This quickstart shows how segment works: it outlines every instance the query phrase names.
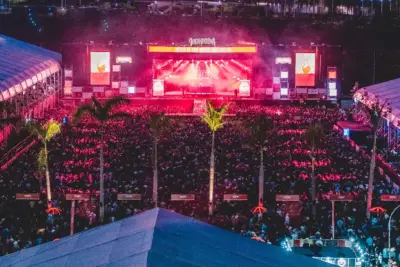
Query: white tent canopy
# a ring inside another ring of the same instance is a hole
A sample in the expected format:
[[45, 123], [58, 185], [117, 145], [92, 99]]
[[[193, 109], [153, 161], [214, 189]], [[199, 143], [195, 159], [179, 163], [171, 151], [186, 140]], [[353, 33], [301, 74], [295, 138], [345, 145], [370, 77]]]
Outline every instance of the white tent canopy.
[[395, 126], [399, 125], [400, 119], [400, 78], [369, 86], [360, 89], [354, 94], [354, 98], [359, 101], [368, 106], [371, 106], [371, 104], [378, 100], [380, 104], [384, 104], [385, 102], [392, 108], [392, 112], [388, 115], [387, 120], [391, 121]]
[[61, 55], [57, 53], [26, 43], [17, 40], [0, 34], [0, 101], [6, 100], [21, 92], [40, 81], [45, 81], [47, 77], [61, 70]]

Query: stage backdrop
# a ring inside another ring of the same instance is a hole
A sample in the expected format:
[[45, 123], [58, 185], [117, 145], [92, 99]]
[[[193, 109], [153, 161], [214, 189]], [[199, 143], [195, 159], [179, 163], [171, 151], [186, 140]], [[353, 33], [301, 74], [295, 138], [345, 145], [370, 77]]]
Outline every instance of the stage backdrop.
[[296, 87], [311, 87], [315, 86], [315, 53], [296, 53], [295, 78], [295, 83]]
[[94, 51], [90, 52], [90, 84], [93, 85], [109, 85], [110, 83], [110, 52], [92, 52]]
[[159, 80], [164, 80], [166, 94], [171, 94], [182, 91], [183, 87], [186, 94], [204, 94], [213, 93], [221, 95], [235, 95], [235, 89], [241, 96], [250, 96], [250, 84], [252, 69], [252, 60], [239, 60], [235, 59], [227, 60], [177, 60], [153, 59], [153, 65], [154, 77]]

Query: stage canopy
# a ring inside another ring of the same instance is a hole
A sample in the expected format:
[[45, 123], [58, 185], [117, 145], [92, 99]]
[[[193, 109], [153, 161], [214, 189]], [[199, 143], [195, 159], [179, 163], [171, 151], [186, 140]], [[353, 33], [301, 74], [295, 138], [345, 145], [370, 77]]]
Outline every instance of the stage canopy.
[[68, 266], [78, 267], [91, 266], [134, 266], [138, 267], [147, 266], [155, 267], [160, 266], [177, 267], [194, 266], [201, 267], [226, 266], [237, 267], [242, 266], [263, 267], [274, 266], [297, 267], [307, 266], [320, 267], [327, 267], [332, 265], [317, 260], [285, 251], [278, 247], [259, 242], [199, 221], [162, 209], [155, 209], [103, 226], [98, 227], [75, 235], [27, 249], [0, 258], [0, 266], [55, 266], [59, 267]]
[[0, 34], [0, 101], [7, 100], [16, 94], [21, 92], [36, 83], [45, 80], [47, 77], [61, 69], [61, 55], [57, 53], [26, 43], [17, 40]]
[[388, 116], [388, 120], [392, 122], [397, 126], [400, 121], [400, 101], [398, 101], [400, 98], [400, 78], [369, 86], [360, 89], [354, 94], [354, 98], [355, 98], [368, 106], [370, 106], [374, 101], [379, 100], [382, 105], [386, 100], [390, 105], [392, 109], [392, 113]]

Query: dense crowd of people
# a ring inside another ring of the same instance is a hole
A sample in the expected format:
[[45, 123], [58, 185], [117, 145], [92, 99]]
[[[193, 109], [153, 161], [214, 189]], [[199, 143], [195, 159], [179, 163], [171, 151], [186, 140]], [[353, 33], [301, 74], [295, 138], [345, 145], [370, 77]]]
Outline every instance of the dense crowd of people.
[[[235, 107], [236, 117], [225, 117], [225, 126], [216, 133], [215, 211], [213, 216], [208, 216], [209, 161], [211, 141], [210, 129], [199, 117], [173, 117], [165, 134], [160, 138], [158, 147], [159, 179], [159, 206], [200, 219], [264, 242], [279, 244], [284, 237], [296, 239], [310, 237], [331, 238], [331, 204], [327, 197], [331, 194], [352, 194], [354, 201], [336, 205], [336, 238], [358, 238], [376, 258], [388, 247], [386, 238], [387, 234], [388, 213], [374, 214], [370, 221], [365, 216], [369, 160], [354, 148], [339, 132], [331, 129], [335, 122], [344, 118], [344, 114], [338, 107], [278, 106]], [[37, 168], [37, 149], [33, 149], [24, 154], [4, 172], [0, 173], [0, 215], [1, 250], [2, 255], [69, 235], [70, 203], [65, 200], [65, 194], [72, 192], [89, 193], [93, 200], [77, 204], [75, 227], [76, 232], [98, 225], [99, 155], [100, 136], [97, 122], [87, 116], [77, 125], [71, 125], [71, 119], [64, 121], [62, 132], [49, 145], [49, 160], [53, 201], [52, 205], [61, 208], [63, 214], [50, 216], [45, 213], [46, 208], [44, 180]], [[104, 174], [105, 182], [105, 223], [129, 216], [154, 207], [152, 200], [152, 139], [145, 114], [151, 112], [184, 113], [181, 107], [141, 106], [125, 106], [123, 110], [134, 114], [133, 118], [110, 122], [106, 125]], [[259, 162], [259, 149], [250, 144], [247, 132], [236, 125], [238, 120], [251, 120], [259, 113], [264, 113], [273, 120], [274, 129], [264, 144], [265, 190], [263, 202], [268, 211], [262, 216], [255, 215], [249, 210], [257, 204]], [[313, 220], [311, 194], [311, 161], [309, 148], [304, 143], [303, 133], [312, 122], [321, 123], [325, 130], [324, 143], [314, 152], [317, 183], [317, 210], [318, 220]], [[377, 170], [375, 174], [374, 205], [380, 205], [379, 196], [386, 193], [397, 194], [399, 188], [388, 181]], [[15, 201], [15, 193], [42, 192], [41, 201]], [[290, 204], [275, 201], [275, 194], [291, 194], [300, 195], [301, 203]], [[239, 193], [248, 195], [248, 201], [228, 202], [223, 201], [223, 194]], [[137, 193], [142, 195], [142, 201], [117, 201], [117, 193]], [[174, 202], [170, 200], [171, 194], [196, 194], [196, 201]], [[393, 241], [397, 238], [400, 224], [393, 223]], [[387, 262], [389, 253], [384, 252], [381, 257]], [[58, 120], [65, 116], [58, 112]], [[386, 205], [387, 210], [391, 211], [393, 207]], [[398, 255], [392, 253], [392, 258]]]

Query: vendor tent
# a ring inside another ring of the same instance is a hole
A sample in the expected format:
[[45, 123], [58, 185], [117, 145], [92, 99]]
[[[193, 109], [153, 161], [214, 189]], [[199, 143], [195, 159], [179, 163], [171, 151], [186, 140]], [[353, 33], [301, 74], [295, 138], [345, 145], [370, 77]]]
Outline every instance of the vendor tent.
[[323, 262], [287, 251], [275, 246], [262, 243], [196, 220], [170, 211], [158, 208], [147, 211], [131, 217], [52, 242], [47, 243], [17, 252], [13, 254], [0, 258], [0, 266], [4, 267], [9, 266], [45, 266], [58, 267], [71, 266], [75, 267], [96, 266], [133, 266], [137, 267], [146, 266], [159, 266], [174, 267], [197, 266], [261, 267], [283, 266], [288, 267], [312, 267], [332, 266]]

